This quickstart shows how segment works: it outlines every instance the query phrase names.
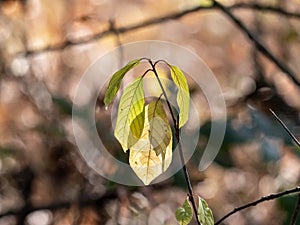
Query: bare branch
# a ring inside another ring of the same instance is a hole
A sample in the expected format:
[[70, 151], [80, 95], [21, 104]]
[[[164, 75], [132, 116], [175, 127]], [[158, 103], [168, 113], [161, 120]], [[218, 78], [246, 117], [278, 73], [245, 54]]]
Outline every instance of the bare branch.
[[299, 147], [300, 147], [300, 143], [296, 137], [294, 135], [285, 124], [276, 114], [272, 109], [269, 109], [270, 111], [276, 119], [282, 126], [290, 136], [293, 140], [298, 146]]
[[270, 194], [272, 195], [265, 196], [255, 201], [242, 206], [236, 208], [224, 216], [219, 220], [214, 224], [217, 225], [219, 224], [226, 219], [232, 215], [238, 212], [247, 208], [255, 206], [266, 201], [268, 201], [280, 198], [280, 197], [294, 193], [300, 193], [300, 186], [294, 188], [293, 189], [289, 189], [282, 192], [280, 192], [276, 194]]
[[299, 86], [300, 86], [300, 82], [296, 79], [296, 74], [286, 65], [282, 62], [276, 57], [273, 54], [250, 30], [246, 27], [244, 23], [235, 16], [230, 10], [231, 9], [224, 6], [220, 3], [214, 0], [213, 1], [214, 5], [217, 7], [235, 23], [240, 30], [248, 36], [250, 40], [254, 43], [256, 48], [266, 57], [272, 62], [283, 72], [287, 75]]
[[274, 13], [283, 15], [284, 16], [294, 18], [300, 18], [300, 13], [294, 12], [290, 12], [284, 9], [279, 7], [275, 7], [267, 5], [263, 5], [255, 3], [237, 3], [227, 8], [234, 9], [246, 9], [262, 11]]
[[99, 39], [107, 35], [112, 34], [121, 34], [143, 28], [153, 25], [162, 23], [167, 21], [172, 20], [178, 19], [188, 14], [202, 10], [208, 10], [214, 8], [214, 6], [198, 6], [193, 8], [192, 8], [160, 17], [147, 20], [130, 26], [117, 28], [114, 25], [113, 27], [111, 21], [110, 23], [110, 27], [105, 30], [98, 33], [93, 34], [93, 35], [78, 39], [79, 40], [68, 40], [54, 46], [47, 46], [47, 47], [36, 50], [29, 50], [26, 52], [21, 52], [17, 54], [22, 54], [28, 56], [50, 51], [56, 51], [64, 49], [68, 47], [69, 47], [81, 44], [85, 44]]

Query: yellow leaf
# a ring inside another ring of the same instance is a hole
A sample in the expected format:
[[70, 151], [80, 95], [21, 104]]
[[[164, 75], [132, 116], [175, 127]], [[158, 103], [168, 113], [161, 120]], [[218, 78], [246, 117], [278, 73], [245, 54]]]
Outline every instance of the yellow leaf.
[[177, 102], [179, 109], [180, 113], [179, 114], [179, 128], [181, 127], [187, 122], [189, 113], [190, 96], [189, 89], [186, 79], [182, 71], [176, 66], [170, 65], [171, 76], [178, 89], [177, 98]]
[[155, 100], [145, 107], [145, 116], [144, 127], [141, 134], [140, 138], [130, 149], [129, 163], [131, 167], [140, 179], [147, 185], [153, 180], [165, 171], [169, 166], [171, 162], [172, 158], [172, 132], [160, 100]]

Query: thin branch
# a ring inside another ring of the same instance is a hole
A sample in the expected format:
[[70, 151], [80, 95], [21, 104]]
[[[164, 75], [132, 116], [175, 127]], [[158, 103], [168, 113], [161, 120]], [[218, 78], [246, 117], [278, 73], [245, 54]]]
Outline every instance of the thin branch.
[[269, 109], [270, 111], [276, 119], [286, 131], [293, 140], [298, 146], [299, 147], [300, 147], [300, 143], [299, 141], [289, 129], [285, 124], [276, 114], [272, 109]]
[[233, 5], [228, 7], [228, 8], [233, 9], [247, 9], [260, 11], [264, 11], [278, 14], [283, 15], [287, 17], [296, 18], [300, 19], [300, 13], [294, 12], [290, 12], [280, 7], [275, 7], [267, 5], [263, 5], [255, 3], [237, 3]]
[[295, 206], [293, 214], [290, 225], [296, 225], [297, 219], [300, 209], [300, 194], [298, 194], [298, 197], [297, 202]]
[[47, 47], [36, 50], [29, 50], [26, 52], [21, 52], [17, 54], [24, 55], [28, 56], [38, 54], [50, 51], [56, 51], [64, 49], [68, 47], [71, 47], [76, 45], [89, 43], [104, 37], [105, 36], [113, 33], [116, 34], [116, 33], [121, 34], [125, 33], [150, 26], [166, 22], [166, 21], [179, 19], [180, 18], [186, 15], [202, 10], [207, 10], [212, 9], [215, 7], [213, 6], [198, 6], [196, 7], [184, 10], [180, 12], [172, 13], [171, 14], [160, 17], [147, 20], [130, 26], [117, 28], [113, 26], [112, 25], [110, 21], [110, 27], [105, 30], [83, 38], [81, 38], [77, 40], [67, 40], [54, 46], [47, 46]]
[[255, 201], [242, 206], [236, 208], [224, 216], [219, 220], [214, 224], [217, 225], [219, 224], [226, 219], [232, 215], [238, 212], [247, 208], [255, 206], [266, 201], [268, 201], [280, 198], [280, 197], [294, 193], [300, 193], [300, 186], [299, 186], [292, 189], [286, 190], [282, 192], [276, 193], [278, 194], [273, 194], [266, 196], [263, 197]]
[[267, 58], [277, 66], [280, 70], [286, 74], [299, 86], [300, 86], [300, 82], [295, 78], [297, 77], [295, 73], [286, 65], [282, 62], [276, 57], [273, 54], [251, 31], [247, 28], [245, 24], [234, 15], [230, 10], [230, 8], [226, 7], [220, 3], [214, 0], [212, 0], [214, 5], [218, 8], [234, 22], [239, 29], [248, 36], [250, 40], [254, 43], [257, 49]]
[[[217, 8], [216, 5], [212, 5], [208, 6], [198, 6], [178, 12], [167, 15], [160, 17], [147, 20], [130, 26], [118, 28], [110, 25], [108, 29], [99, 32], [90, 36], [85, 37], [77, 40], [67, 40], [54, 46], [47, 46], [47, 47], [35, 50], [29, 50], [25, 52], [21, 52], [18, 54], [24, 54], [28, 56], [31, 55], [38, 54], [49, 51], [55, 51], [65, 49], [65, 48], [80, 44], [85, 44], [99, 39], [103, 37], [112, 33], [116, 33], [120, 34], [136, 30], [142, 28], [148, 27], [149, 26], [158, 24], [163, 23], [170, 20], [175, 20], [195, 12], [214, 9]], [[234, 4], [228, 7], [228, 9], [242, 9], [242, 8], [255, 10], [268, 11], [284, 15], [290, 17], [295, 17], [300, 18], [300, 13], [296, 13], [287, 11], [282, 9], [270, 6], [254, 4], [241, 3], [239, 4]]]

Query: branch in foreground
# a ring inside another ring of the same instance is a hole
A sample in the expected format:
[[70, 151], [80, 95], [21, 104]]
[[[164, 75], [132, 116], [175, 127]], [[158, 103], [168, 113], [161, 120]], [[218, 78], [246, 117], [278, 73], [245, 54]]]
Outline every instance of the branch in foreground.
[[226, 7], [220, 3], [214, 0], [213, 0], [214, 6], [218, 7], [219, 9], [233, 21], [242, 32], [246, 34], [249, 38], [255, 45], [258, 50], [266, 57], [278, 67], [278, 68], [292, 79], [294, 83], [300, 86], [300, 82], [295, 78], [297, 77], [295, 73], [286, 65], [282, 62], [276, 57], [271, 52], [251, 31], [247, 28], [245, 24], [234, 15], [230, 10], [230, 8]]
[[294, 193], [300, 193], [300, 186], [282, 192], [280, 192], [276, 194], [272, 194], [267, 196], [265, 196], [255, 201], [242, 206], [236, 208], [224, 216], [214, 224], [217, 225], [219, 224], [226, 219], [232, 215], [238, 212], [247, 208], [255, 206], [266, 201], [268, 201], [276, 199], [281, 197], [287, 195]]

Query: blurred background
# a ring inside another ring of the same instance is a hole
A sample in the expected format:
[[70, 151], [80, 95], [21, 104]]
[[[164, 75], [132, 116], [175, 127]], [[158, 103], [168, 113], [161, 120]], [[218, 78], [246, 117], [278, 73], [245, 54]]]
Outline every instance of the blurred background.
[[[215, 74], [223, 92], [227, 108], [227, 128], [222, 148], [212, 165], [202, 173], [197, 170], [199, 160], [210, 133], [210, 111], [204, 95], [198, 86], [191, 84], [191, 97], [195, 102], [202, 123], [198, 145], [192, 160], [187, 164], [195, 192], [207, 200], [217, 220], [235, 207], [269, 194], [297, 186], [300, 182], [300, 151], [268, 110], [272, 108], [296, 136], [300, 138], [300, 122], [299, 118], [300, 102], [300, 0], [294, 0], [221, 0], [223, 5], [246, 25], [251, 32], [274, 56], [280, 63], [275, 64], [263, 55], [243, 31], [209, 1], [191, 0], [164, 0], [160, 1], [146, 0], [50, 0], [2, 0], [0, 6], [0, 225], [40, 225], [147, 224], [151, 225], [176, 224], [174, 212], [184, 201], [187, 194], [184, 178], [181, 172], [163, 183], [142, 187], [127, 187], [108, 181], [89, 168], [78, 152], [72, 132], [72, 102], [78, 82], [88, 67], [98, 58], [122, 44], [142, 40], [156, 40], [169, 41], [185, 47], [199, 55]], [[240, 225], [258, 225], [263, 224], [282, 225], [289, 224], [297, 196], [288, 196], [253, 207], [237, 213], [226, 220], [223, 224]], [[104, 130], [103, 140], [113, 153], [119, 154], [121, 148], [113, 136], [111, 124], [107, 122], [110, 112], [103, 112], [103, 97], [100, 93], [95, 116], [100, 135]], [[277, 65], [281, 63], [293, 72], [286, 74]], [[185, 12], [181, 17], [175, 15]], [[161, 19], [170, 16], [169, 20]]]

